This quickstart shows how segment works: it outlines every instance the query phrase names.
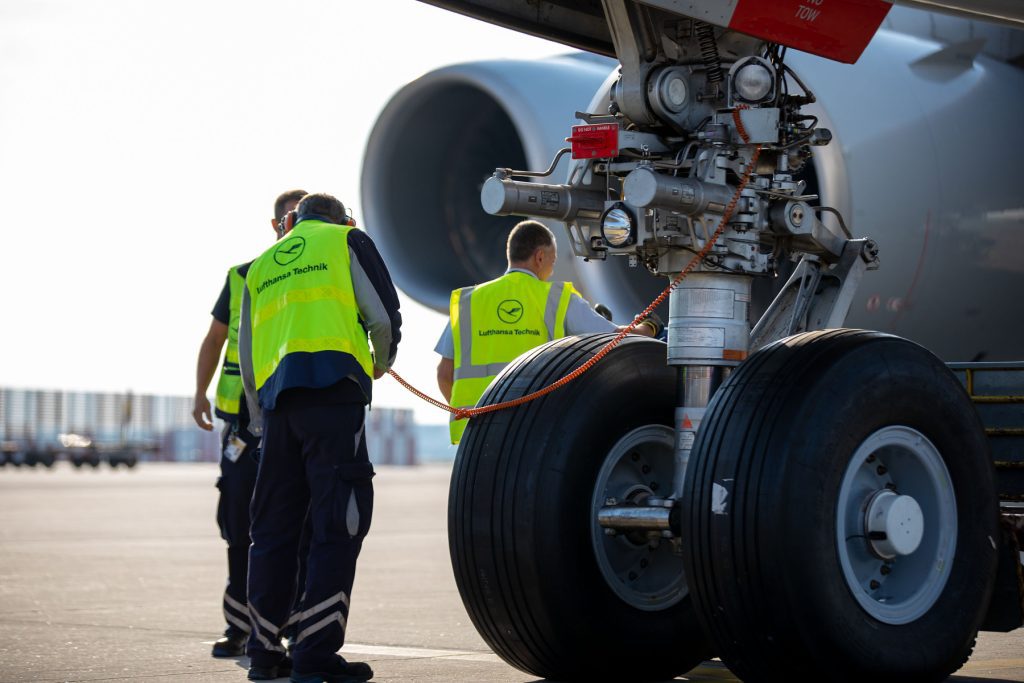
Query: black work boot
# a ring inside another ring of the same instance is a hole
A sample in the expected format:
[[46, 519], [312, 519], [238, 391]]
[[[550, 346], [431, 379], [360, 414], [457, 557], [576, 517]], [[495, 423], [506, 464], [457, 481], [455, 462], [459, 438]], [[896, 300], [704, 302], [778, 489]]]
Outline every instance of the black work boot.
[[212, 657], [236, 657], [244, 655], [248, 635], [240, 630], [228, 629], [223, 637], [214, 642], [212, 649]]
[[290, 679], [291, 683], [360, 683], [372, 679], [373, 672], [370, 666], [363, 662], [348, 662], [339, 655], [333, 663], [324, 670], [312, 671], [305, 671], [293, 670]]
[[277, 664], [266, 666], [260, 666], [256, 664], [250, 665], [247, 678], [254, 681], [271, 680], [289, 676], [292, 672], [292, 663], [291, 659], [287, 657], [283, 657]]

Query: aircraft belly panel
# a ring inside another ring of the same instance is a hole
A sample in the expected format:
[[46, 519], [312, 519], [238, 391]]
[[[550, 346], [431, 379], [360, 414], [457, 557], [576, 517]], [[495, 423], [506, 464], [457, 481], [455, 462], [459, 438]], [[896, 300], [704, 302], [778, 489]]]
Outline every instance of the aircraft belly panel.
[[[1007, 150], [1024, 150], [1024, 132], [1012, 118], [1024, 103], [1024, 72], [983, 57], [969, 67], [922, 67], [914, 63], [940, 46], [881, 31], [855, 69], [794, 53], [791, 63], [816, 93], [836, 138], [830, 146], [819, 151], [818, 169], [824, 202], [847, 212], [847, 221], [855, 235], [874, 237], [881, 247], [881, 268], [865, 277], [846, 323], [850, 326], [887, 331], [918, 341], [947, 361], [1010, 360], [1024, 356], [1024, 303], [1014, 292], [1024, 292], [1024, 184], [1016, 170], [1020, 160]], [[849, 196], [840, 196], [846, 182]], [[842, 175], [837, 183], [829, 176]]]

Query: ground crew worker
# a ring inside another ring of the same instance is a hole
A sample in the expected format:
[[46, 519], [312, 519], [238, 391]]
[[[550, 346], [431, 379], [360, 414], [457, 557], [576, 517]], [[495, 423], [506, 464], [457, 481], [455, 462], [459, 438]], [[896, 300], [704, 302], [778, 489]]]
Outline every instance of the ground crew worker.
[[[547, 282], [553, 273], [557, 255], [555, 237], [547, 227], [535, 220], [525, 220], [516, 225], [509, 234], [506, 251], [508, 267], [504, 275], [485, 284], [453, 290], [450, 301], [450, 319], [434, 350], [442, 357], [437, 368], [437, 381], [443, 395], [452, 407], [471, 407], [475, 405], [492, 379], [511, 361], [523, 353], [546, 342], [569, 335], [619, 331], [623, 329], [593, 310], [569, 282]], [[450, 436], [453, 444], [458, 443], [466, 426], [467, 419], [458, 419], [450, 418]], [[635, 329], [638, 334], [654, 336], [661, 330], [655, 321], [649, 319]]]
[[[239, 316], [245, 277], [252, 261], [230, 268], [225, 283], [213, 310], [210, 327], [200, 347], [197, 365], [196, 390], [192, 415], [199, 427], [212, 432], [211, 406], [206, 394], [226, 340], [227, 346], [216, 389], [215, 414], [225, 422], [222, 440], [221, 475], [217, 483], [220, 494], [217, 511], [217, 520], [222, 536], [228, 545], [228, 575], [222, 607], [227, 624], [223, 637], [213, 643], [212, 653], [213, 657], [231, 657], [243, 655], [250, 629], [246, 602], [249, 538], [249, 505], [256, 479], [257, 464], [253, 454], [259, 440], [248, 431], [249, 413], [244, 400], [237, 351]], [[276, 233], [285, 214], [293, 209], [306, 192], [302, 190], [291, 190], [278, 196], [274, 205], [274, 217], [270, 222]]]
[[[381, 377], [394, 362], [402, 324], [397, 295], [386, 267], [371, 240], [348, 218], [341, 202], [329, 194], [312, 194], [303, 198], [285, 224], [290, 233], [251, 264], [243, 296], [240, 329], [240, 357], [243, 380], [255, 430], [263, 429], [262, 454], [253, 500], [248, 598], [252, 631], [247, 648], [251, 661], [249, 680], [267, 680], [291, 672], [291, 680], [301, 683], [369, 680], [373, 671], [365, 663], [345, 661], [337, 652], [343, 644], [357, 557], [371, 521], [374, 473], [368, 457], [364, 435], [365, 406], [370, 402], [372, 380]], [[312, 535], [304, 589], [297, 613], [289, 619], [296, 581], [296, 554], [301, 526], [308, 509]], [[279, 636], [290, 620], [295, 622], [297, 632], [289, 661], [280, 646]]]

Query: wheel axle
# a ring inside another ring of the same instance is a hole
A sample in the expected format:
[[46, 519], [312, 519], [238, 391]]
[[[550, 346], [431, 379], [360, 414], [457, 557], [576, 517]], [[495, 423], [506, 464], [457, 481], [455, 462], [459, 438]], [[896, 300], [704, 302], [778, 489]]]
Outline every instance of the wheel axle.
[[600, 509], [597, 516], [599, 525], [603, 528], [613, 530], [617, 532], [640, 531], [669, 531], [675, 536], [680, 536], [680, 510], [673, 500], [648, 498], [645, 505], [608, 505]]

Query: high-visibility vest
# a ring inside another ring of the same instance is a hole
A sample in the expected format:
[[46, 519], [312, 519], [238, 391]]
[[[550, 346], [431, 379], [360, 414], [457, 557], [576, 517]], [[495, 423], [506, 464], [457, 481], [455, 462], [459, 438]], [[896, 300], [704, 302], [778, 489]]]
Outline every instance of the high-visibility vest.
[[216, 388], [215, 411], [218, 416], [229, 421], [237, 421], [243, 389], [241, 380], [238, 351], [238, 332], [242, 294], [245, 284], [245, 279], [238, 270], [247, 264], [242, 264], [229, 269], [227, 279], [229, 290], [229, 317], [226, 349]]
[[366, 331], [361, 324], [351, 278], [348, 233], [354, 228], [313, 220], [303, 220], [280, 241], [254, 261], [248, 272], [246, 280], [250, 301], [250, 310], [253, 371], [257, 390], [261, 389], [274, 374], [286, 356], [295, 353], [339, 352], [353, 357], [369, 382], [373, 372], [373, 363]]
[[[571, 297], [576, 291], [570, 282], [545, 282], [525, 273], [512, 271], [497, 279], [486, 283], [453, 291], [450, 300], [450, 316], [454, 347], [454, 379], [450, 404], [455, 407], [474, 407], [491, 381], [510, 362], [523, 353], [541, 344], [565, 336], [565, 319]], [[467, 419], [455, 420], [454, 415], [450, 421], [451, 443], [458, 443], [466, 426]]]

